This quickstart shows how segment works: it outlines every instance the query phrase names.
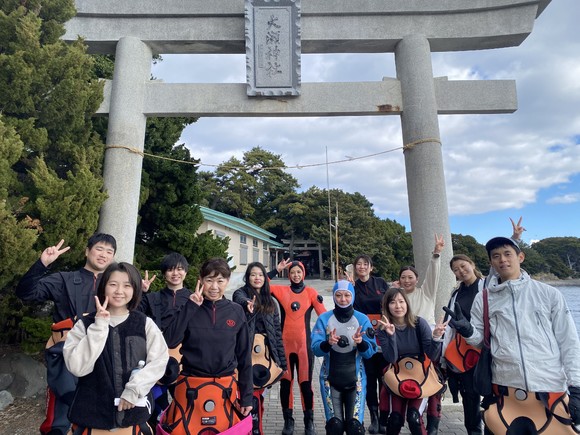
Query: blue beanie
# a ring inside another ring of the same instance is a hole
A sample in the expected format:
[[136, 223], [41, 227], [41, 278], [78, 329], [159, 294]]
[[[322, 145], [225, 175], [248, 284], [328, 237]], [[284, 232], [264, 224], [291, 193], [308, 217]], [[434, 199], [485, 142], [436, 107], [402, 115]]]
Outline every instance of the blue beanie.
[[355, 296], [355, 291], [354, 287], [351, 282], [350, 282], [346, 280], [341, 280], [337, 282], [336, 282], [333, 288], [333, 300], [336, 302], [334, 298], [334, 294], [338, 291], [348, 291], [350, 292], [352, 296], [351, 305], [354, 304]]

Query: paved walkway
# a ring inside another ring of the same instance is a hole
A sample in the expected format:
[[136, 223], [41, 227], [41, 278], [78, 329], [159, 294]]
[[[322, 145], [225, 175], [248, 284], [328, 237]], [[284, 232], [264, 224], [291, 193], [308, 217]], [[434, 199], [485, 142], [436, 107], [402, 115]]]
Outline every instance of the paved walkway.
[[[281, 433], [284, 424], [279, 395], [279, 383], [265, 391], [263, 430], [265, 435], [277, 435]], [[466, 433], [463, 423], [463, 414], [461, 404], [453, 404], [450, 396], [448, 394], [444, 399], [442, 405], [442, 417], [439, 428], [439, 433], [443, 435], [462, 435]], [[321, 358], [315, 358], [315, 363], [313, 380], [315, 425], [318, 435], [324, 435], [325, 419], [318, 380]], [[324, 303], [327, 309], [334, 309], [331, 293], [333, 282], [329, 280], [307, 280], [306, 284], [316, 289], [324, 298]], [[295, 434], [300, 435], [304, 433], [303, 417], [299, 390], [295, 381], [294, 386], [294, 404]], [[365, 415], [365, 427], [371, 422], [367, 408]], [[273, 283], [286, 283], [288, 279], [274, 279]], [[231, 299], [231, 290], [226, 292], [226, 298]], [[408, 434], [410, 433], [405, 427], [400, 434]], [[315, 315], [313, 321], [317, 320]]]

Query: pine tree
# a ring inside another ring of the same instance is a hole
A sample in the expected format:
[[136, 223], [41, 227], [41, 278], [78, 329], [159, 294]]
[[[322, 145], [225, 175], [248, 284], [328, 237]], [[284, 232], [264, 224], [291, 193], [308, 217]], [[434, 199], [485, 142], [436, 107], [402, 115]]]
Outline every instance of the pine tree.
[[[86, 240], [96, 229], [98, 212], [106, 196], [102, 191], [102, 170], [103, 143], [93, 131], [92, 116], [102, 99], [102, 84], [94, 77], [92, 60], [81, 41], [69, 45], [58, 39], [64, 32], [63, 23], [74, 15], [74, 1], [62, 0], [58, 2], [31, 1], [27, 2], [4, 2], [0, 11], [0, 75], [0, 108], [6, 128], [12, 128], [23, 144], [19, 157], [7, 170], [12, 180], [6, 199], [6, 211], [18, 222], [26, 221], [26, 215], [37, 222], [38, 238], [34, 246], [37, 252], [63, 238], [71, 248], [70, 254], [64, 257], [62, 267], [68, 267], [82, 262]], [[23, 270], [14, 270], [14, 276], [20, 274]], [[23, 268], [30, 265], [23, 261]]]
[[66, 269], [83, 263], [86, 240], [97, 228], [98, 212], [107, 195], [103, 191], [102, 171], [103, 143], [93, 129], [92, 118], [102, 99], [102, 85], [94, 75], [93, 61], [81, 40], [68, 45], [59, 39], [64, 33], [64, 23], [75, 14], [74, 1], [7, 0], [0, 3], [0, 254], [0, 267], [0, 338], [6, 341], [19, 340], [22, 334], [14, 328], [28, 314], [35, 324], [29, 331], [43, 329], [34, 306], [23, 306], [13, 295], [13, 286], [38, 257], [42, 249], [63, 239], [72, 249], [59, 260], [58, 268]]

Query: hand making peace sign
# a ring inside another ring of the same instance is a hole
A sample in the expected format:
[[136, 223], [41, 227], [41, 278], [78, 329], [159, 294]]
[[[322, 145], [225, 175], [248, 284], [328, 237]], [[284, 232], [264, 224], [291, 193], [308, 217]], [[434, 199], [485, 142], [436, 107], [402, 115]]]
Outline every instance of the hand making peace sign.
[[395, 325], [389, 322], [387, 316], [383, 315], [381, 320], [377, 320], [382, 330], [384, 330], [388, 334], [392, 336], [395, 332]]
[[336, 329], [333, 329], [333, 330], [329, 332], [329, 335], [327, 340], [330, 345], [333, 346], [337, 344], [340, 338], [340, 337], [336, 335]]
[[363, 339], [363, 335], [365, 335], [361, 332], [362, 330], [362, 326], [359, 325], [359, 326], [355, 333], [352, 337], [355, 344], [359, 344], [361, 343]]
[[432, 337], [438, 339], [442, 337], [445, 332], [445, 330], [450, 320], [449, 318], [446, 322], [443, 322], [444, 316], [443, 314], [439, 319], [435, 326], [435, 327], [432, 333]]
[[60, 249], [64, 243], [64, 239], [61, 239], [57, 245], [48, 247], [41, 253], [40, 259], [43, 265], [47, 267], [51, 264], [62, 254], [66, 252], [70, 249], [70, 246], [66, 246], [65, 248]]
[[100, 318], [109, 319], [110, 317], [110, 313], [107, 309], [108, 303], [108, 295], [101, 306], [99, 299], [96, 295], [95, 297], [96, 313], [96, 318]]
[[433, 254], [440, 254], [442, 251], [445, 245], [445, 243], [443, 235], [437, 235], [435, 232], [435, 246], [433, 252]]
[[283, 259], [277, 264], [276, 269], [279, 275], [286, 267], [287, 269], [288, 265], [292, 262], [288, 259]]
[[199, 306], [202, 304], [204, 299], [202, 290], [201, 277], [198, 277], [198, 278], [195, 290], [190, 296], [190, 300], [195, 303]]
[[252, 299], [253, 300], [248, 300], [247, 305], [247, 309], [249, 313], [253, 314], [255, 305], [256, 297], [255, 295]]
[[521, 240], [522, 233], [527, 230], [521, 225], [523, 217], [521, 215], [519, 219], [517, 223], [517, 225], [511, 217], [510, 218], [513, 230], [512, 239], [517, 241]]
[[149, 290], [150, 286], [154, 281], [156, 279], [156, 275], [153, 275], [151, 279], [149, 279], [148, 274], [148, 270], [146, 270], [145, 273], [145, 277], [146, 278], [142, 279], [142, 291], [145, 293]]

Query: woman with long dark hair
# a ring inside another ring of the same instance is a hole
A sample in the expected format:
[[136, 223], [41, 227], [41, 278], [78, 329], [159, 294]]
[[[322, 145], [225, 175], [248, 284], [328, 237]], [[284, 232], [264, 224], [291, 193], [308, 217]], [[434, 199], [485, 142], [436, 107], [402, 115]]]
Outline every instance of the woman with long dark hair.
[[[446, 326], [440, 323], [435, 326], [432, 333], [430, 326], [425, 319], [414, 314], [407, 295], [404, 289], [392, 287], [387, 290], [383, 299], [383, 317], [379, 322], [381, 327], [377, 335], [384, 358], [390, 364], [394, 364], [406, 357], [420, 358], [424, 354], [432, 361], [438, 358], [441, 347], [440, 339]], [[408, 399], [396, 394], [391, 394], [391, 413], [388, 419], [386, 433], [390, 435], [398, 435], [406, 420], [412, 435], [423, 435], [427, 433], [419, 411], [423, 398]]]
[[[247, 317], [250, 341], [254, 342], [254, 337], [258, 334], [265, 336], [264, 343], [268, 349], [268, 353], [278, 367], [285, 371], [287, 370], [287, 363], [282, 338], [280, 319], [276, 303], [271, 294], [268, 275], [263, 264], [259, 262], [253, 262], [248, 265], [244, 277], [245, 285], [234, 292], [232, 300], [243, 307]], [[268, 381], [269, 374], [265, 374], [254, 368], [254, 387], [252, 417], [253, 421], [253, 434], [262, 435], [263, 398], [264, 388], [256, 388], [256, 386]]]
[[[458, 402], [457, 393], [461, 393], [464, 416], [464, 424], [469, 435], [482, 434], [480, 405], [481, 399], [478, 393], [474, 391], [473, 378], [475, 365], [478, 359], [479, 350], [467, 344], [465, 340], [452, 326], [448, 324], [443, 346], [443, 365], [447, 370], [449, 388], [452, 393], [454, 402]], [[450, 267], [458, 281], [459, 285], [453, 292], [449, 301], [448, 308], [453, 311], [461, 310], [464, 317], [469, 321], [471, 317], [471, 308], [475, 297], [483, 288], [483, 275], [476, 267], [472, 259], [466, 255], [457, 254], [450, 261]]]

